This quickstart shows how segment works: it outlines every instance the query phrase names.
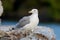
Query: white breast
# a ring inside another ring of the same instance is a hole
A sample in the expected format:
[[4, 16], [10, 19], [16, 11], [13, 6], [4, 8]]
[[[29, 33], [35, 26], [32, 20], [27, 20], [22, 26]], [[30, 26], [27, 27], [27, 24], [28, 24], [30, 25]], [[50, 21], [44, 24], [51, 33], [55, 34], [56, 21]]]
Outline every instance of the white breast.
[[38, 24], [39, 22], [38, 15], [36, 14], [32, 14], [30, 17], [30, 23], [24, 26], [24, 28], [30, 30], [30, 29], [34, 29]]
[[32, 26], [33, 24], [33, 27], [37, 26], [39, 22], [38, 15], [36, 14], [34, 14], [30, 16], [30, 22]]

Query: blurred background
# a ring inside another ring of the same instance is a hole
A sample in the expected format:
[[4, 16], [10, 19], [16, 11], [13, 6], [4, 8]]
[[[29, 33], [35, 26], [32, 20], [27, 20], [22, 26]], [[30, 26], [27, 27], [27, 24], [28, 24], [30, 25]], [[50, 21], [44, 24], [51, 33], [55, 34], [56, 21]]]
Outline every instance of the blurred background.
[[1, 17], [2, 19], [7, 20], [16, 20], [14, 21], [18, 20], [17, 21], [23, 17], [24, 16], [25, 16], [29, 15], [28, 11], [34, 8], [38, 9], [39, 11], [39, 16], [40, 22], [58, 22], [59, 24], [60, 20], [60, 0], [1, 0], [2, 2], [2, 6], [3, 4], [4, 11]]
[[56, 40], [60, 40], [60, 31], [59, 33], [60, 27], [60, 0], [1, 0], [2, 2], [2, 6], [3, 4], [4, 11], [1, 17], [2, 21], [2, 25], [15, 25], [22, 17], [30, 15], [28, 12], [30, 10], [34, 8], [38, 9], [39, 11], [39, 17], [40, 21], [39, 25], [43, 27], [44, 26], [49, 27], [53, 29], [56, 35]]

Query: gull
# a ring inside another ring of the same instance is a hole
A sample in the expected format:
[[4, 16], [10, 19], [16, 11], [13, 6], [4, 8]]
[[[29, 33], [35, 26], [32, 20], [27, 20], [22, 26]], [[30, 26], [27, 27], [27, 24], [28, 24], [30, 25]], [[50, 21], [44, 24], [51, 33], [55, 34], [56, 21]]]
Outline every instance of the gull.
[[[0, 18], [2, 16], [3, 10], [3, 8], [1, 0], [0, 1]], [[1, 23], [1, 18], [0, 19], [0, 25]]]
[[33, 9], [27, 13], [33, 13], [29, 16], [26, 16], [21, 19], [20, 20], [16, 25], [17, 28], [21, 28], [22, 27], [26, 29], [30, 30], [34, 28], [38, 25], [39, 21], [38, 14], [38, 9]]
[[1, 16], [3, 12], [3, 8], [1, 0], [0, 2], [0, 16]]

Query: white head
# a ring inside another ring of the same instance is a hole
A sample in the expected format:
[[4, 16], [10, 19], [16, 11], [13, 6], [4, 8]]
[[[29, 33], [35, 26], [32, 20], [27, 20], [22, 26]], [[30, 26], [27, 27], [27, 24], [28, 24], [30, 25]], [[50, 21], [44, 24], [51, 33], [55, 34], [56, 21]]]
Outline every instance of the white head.
[[38, 13], [38, 9], [32, 9], [32, 10], [27, 13]]

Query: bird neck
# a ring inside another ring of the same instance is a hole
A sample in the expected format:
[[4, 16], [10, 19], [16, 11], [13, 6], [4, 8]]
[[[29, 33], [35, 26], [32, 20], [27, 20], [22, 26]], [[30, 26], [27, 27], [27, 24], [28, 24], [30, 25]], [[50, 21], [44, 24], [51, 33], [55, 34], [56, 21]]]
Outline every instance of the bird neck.
[[38, 13], [32, 13], [31, 17], [32, 16], [38, 16]]

